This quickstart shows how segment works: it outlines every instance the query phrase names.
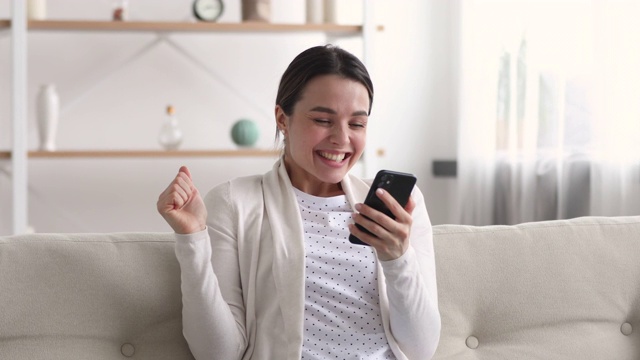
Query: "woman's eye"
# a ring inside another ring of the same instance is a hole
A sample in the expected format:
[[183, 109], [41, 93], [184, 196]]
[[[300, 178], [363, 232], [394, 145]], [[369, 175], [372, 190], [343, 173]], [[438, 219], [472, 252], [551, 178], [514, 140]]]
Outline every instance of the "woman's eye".
[[319, 124], [329, 124], [330, 121], [326, 119], [314, 119], [315, 122]]
[[365, 128], [366, 126], [366, 124], [362, 123], [352, 123], [351, 125], [352, 127], [361, 128]]

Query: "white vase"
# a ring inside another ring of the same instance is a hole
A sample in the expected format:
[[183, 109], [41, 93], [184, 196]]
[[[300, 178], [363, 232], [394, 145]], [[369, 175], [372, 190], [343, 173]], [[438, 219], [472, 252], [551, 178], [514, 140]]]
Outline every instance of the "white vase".
[[39, 149], [45, 151], [55, 151], [57, 147], [55, 143], [59, 118], [59, 98], [54, 85], [52, 84], [46, 84], [41, 86], [36, 99], [36, 113], [38, 130], [40, 143], [39, 145]]
[[323, 2], [325, 0], [306, 0], [306, 22], [309, 24], [319, 24], [323, 23], [324, 19], [324, 15]]
[[176, 150], [181, 145], [183, 138], [183, 134], [179, 126], [178, 120], [175, 114], [175, 110], [173, 106], [169, 105], [166, 110], [167, 114], [161, 127], [158, 139], [159, 143], [167, 150]]
[[46, 5], [46, 0], [28, 0], [27, 5], [27, 15], [28, 19], [33, 20], [45, 20], [46, 18], [47, 9]]
[[324, 16], [324, 22], [330, 24], [336, 24], [339, 22], [338, 19], [338, 1], [336, 0], [325, 0], [323, 6], [324, 4], [324, 10], [323, 8]]

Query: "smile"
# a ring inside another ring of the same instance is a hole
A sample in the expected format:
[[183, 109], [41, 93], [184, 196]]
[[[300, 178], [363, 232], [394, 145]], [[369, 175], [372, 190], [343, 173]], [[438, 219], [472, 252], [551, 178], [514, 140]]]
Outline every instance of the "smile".
[[336, 162], [342, 162], [345, 158], [347, 155], [348, 154], [342, 153], [338, 154], [334, 154], [325, 152], [318, 152], [319, 155], [326, 159]]

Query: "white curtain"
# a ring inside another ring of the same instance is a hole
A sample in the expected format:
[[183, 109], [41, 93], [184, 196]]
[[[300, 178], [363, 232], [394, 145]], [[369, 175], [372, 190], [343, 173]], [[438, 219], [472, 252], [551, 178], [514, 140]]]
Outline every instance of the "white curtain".
[[505, 224], [592, 215], [640, 215], [640, 0], [460, 0], [460, 83], [458, 169], [461, 222], [474, 225]]

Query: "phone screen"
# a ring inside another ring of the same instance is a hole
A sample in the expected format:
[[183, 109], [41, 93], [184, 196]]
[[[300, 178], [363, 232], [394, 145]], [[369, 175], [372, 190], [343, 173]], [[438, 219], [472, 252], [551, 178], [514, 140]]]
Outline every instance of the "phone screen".
[[[378, 188], [382, 188], [391, 194], [402, 207], [406, 206], [417, 179], [413, 174], [399, 172], [387, 170], [380, 170], [377, 174], [367, 195], [364, 202], [367, 205], [381, 212], [394, 219], [395, 217], [383, 202], [375, 193]], [[367, 245], [351, 233], [348, 240], [352, 243], [360, 245]], [[360, 225], [356, 224], [358, 228], [368, 233], [370, 232]]]

